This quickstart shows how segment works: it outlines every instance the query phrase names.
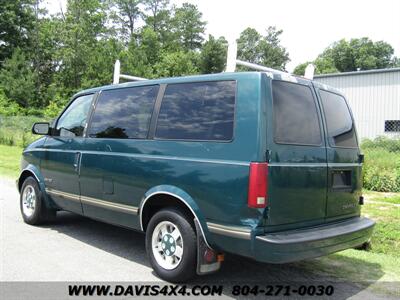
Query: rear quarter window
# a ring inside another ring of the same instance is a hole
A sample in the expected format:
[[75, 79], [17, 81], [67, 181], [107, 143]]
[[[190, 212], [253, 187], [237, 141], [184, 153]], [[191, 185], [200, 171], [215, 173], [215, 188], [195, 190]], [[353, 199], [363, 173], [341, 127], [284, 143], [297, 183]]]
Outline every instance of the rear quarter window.
[[155, 138], [160, 139], [193, 140], [212, 141], [230, 141], [233, 137], [234, 117], [236, 81], [216, 81], [214, 82], [202, 82], [175, 84], [169, 84], [166, 88], [164, 96], [161, 105], [156, 127]]
[[282, 81], [272, 81], [273, 101], [274, 127], [274, 139], [276, 143], [287, 144], [310, 145], [320, 145], [322, 141], [321, 136], [320, 126], [316, 104], [313, 94], [310, 87], [303, 85]]
[[323, 109], [326, 121], [328, 133], [328, 137], [329, 143], [332, 147], [341, 147], [354, 148], [358, 147], [357, 142], [355, 130], [352, 118], [344, 97], [334, 93], [322, 90], [320, 90], [320, 94], [322, 102]]

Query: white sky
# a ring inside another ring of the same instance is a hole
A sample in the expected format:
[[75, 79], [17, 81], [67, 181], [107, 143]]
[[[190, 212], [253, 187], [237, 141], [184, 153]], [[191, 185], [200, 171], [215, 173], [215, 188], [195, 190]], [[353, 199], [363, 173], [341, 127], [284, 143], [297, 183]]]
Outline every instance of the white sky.
[[[185, 2], [195, 3], [203, 14], [203, 20], [207, 21], [207, 33], [216, 36], [225, 36], [229, 41], [238, 37], [241, 31], [248, 27], [256, 28], [260, 33], [264, 33], [267, 26], [275, 26], [283, 31], [281, 38], [281, 44], [288, 50], [291, 61], [287, 66], [288, 71], [292, 71], [296, 65], [305, 61], [312, 60], [328, 46], [333, 42], [343, 38], [349, 39], [367, 36], [374, 41], [383, 40], [394, 46], [396, 56], [400, 56], [400, 0], [297, 0], [248, 0], [244, 1], [226, 0], [172, 0], [172, 3], [179, 5]], [[48, 0], [47, 8], [53, 13], [59, 11], [60, 3], [65, 7], [65, 0]]]

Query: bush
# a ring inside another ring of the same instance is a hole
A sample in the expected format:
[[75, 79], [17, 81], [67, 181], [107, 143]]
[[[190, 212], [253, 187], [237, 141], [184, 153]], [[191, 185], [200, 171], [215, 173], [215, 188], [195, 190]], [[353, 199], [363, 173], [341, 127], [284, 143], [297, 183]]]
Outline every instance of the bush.
[[0, 144], [11, 145], [15, 145], [25, 147], [39, 137], [34, 135], [31, 133], [31, 129], [34, 122], [45, 121], [43, 118], [35, 116], [0, 116]]
[[400, 139], [389, 139], [385, 137], [379, 137], [373, 140], [364, 140], [361, 145], [365, 158], [363, 169], [363, 180], [364, 188], [371, 190], [382, 192], [400, 192]]

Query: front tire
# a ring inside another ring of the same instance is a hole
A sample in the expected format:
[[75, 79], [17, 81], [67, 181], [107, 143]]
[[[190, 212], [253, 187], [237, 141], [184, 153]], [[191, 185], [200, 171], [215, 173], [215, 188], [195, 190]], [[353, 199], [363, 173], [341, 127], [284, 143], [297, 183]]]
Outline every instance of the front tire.
[[47, 208], [45, 204], [43, 199], [43, 195], [35, 178], [31, 177], [27, 177], [24, 181], [21, 188], [20, 197], [20, 209], [22, 217], [25, 223], [32, 225], [38, 225], [50, 219], [55, 217], [55, 211]]
[[174, 209], [163, 209], [155, 214], [151, 219], [147, 227], [146, 234], [146, 250], [151, 264], [156, 274], [161, 278], [170, 282], [184, 282], [194, 277], [196, 273], [197, 243], [195, 231], [187, 217], [181, 211]]

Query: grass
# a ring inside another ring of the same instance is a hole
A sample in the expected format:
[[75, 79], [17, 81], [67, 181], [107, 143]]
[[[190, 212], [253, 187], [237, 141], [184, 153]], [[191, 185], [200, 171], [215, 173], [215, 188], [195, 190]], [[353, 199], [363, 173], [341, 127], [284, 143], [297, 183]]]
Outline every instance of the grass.
[[[400, 281], [400, 238], [400, 205], [395, 205], [400, 203], [400, 193], [382, 193], [378, 192], [364, 191], [366, 201], [362, 211], [363, 215], [372, 219], [377, 222], [371, 241], [372, 245], [371, 249], [367, 251], [356, 250], [350, 249], [324, 257], [297, 263], [303, 268], [307, 269], [314, 273], [318, 272], [336, 277], [340, 279], [359, 283], [377, 291], [392, 294], [397, 294], [390, 288], [379, 283], [386, 282]], [[4, 176], [16, 178], [19, 172], [19, 164], [22, 147], [0, 145], [0, 176]]]
[[21, 147], [11, 146], [0, 145], [0, 176], [3, 176], [15, 178], [19, 175], [19, 169], [22, 150], [22, 148]]
[[391, 193], [379, 192], [364, 190], [363, 193], [364, 196], [366, 201], [377, 202], [383, 202], [387, 203], [400, 204], [400, 193]]

